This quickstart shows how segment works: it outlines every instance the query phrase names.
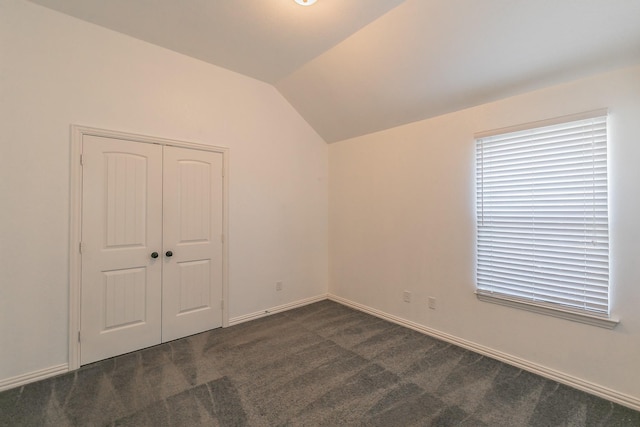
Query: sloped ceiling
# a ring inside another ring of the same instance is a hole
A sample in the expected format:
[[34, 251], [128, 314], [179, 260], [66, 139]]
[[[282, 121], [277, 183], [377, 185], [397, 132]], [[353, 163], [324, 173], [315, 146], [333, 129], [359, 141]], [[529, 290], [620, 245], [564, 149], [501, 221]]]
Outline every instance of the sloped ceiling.
[[491, 101], [515, 94], [618, 67], [640, 63], [640, 0], [319, 0], [313, 6], [303, 7], [287, 0], [30, 0], [44, 6], [252, 77], [274, 85], [327, 142], [334, 142]]

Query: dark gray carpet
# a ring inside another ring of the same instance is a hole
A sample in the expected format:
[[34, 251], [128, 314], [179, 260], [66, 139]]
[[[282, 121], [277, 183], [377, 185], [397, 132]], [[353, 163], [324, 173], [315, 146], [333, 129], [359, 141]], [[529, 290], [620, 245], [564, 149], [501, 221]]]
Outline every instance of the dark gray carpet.
[[385, 426], [640, 426], [640, 413], [374, 317], [327, 300], [304, 307], [228, 328], [211, 331], [86, 366], [74, 372], [0, 393], [0, 426], [245, 426], [338, 426], [342, 425]]

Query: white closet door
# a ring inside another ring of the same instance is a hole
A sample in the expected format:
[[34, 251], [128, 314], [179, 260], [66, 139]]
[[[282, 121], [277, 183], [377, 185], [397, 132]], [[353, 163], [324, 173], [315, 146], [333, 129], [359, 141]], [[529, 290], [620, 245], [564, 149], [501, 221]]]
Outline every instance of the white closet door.
[[222, 154], [218, 153], [166, 146], [164, 150], [164, 184], [163, 283], [163, 309], [162, 338], [163, 342], [222, 326], [222, 288], [223, 280], [222, 261], [223, 201]]
[[[138, 143], [111, 138], [84, 136], [83, 141], [82, 250], [81, 305], [81, 365], [157, 344], [161, 338], [161, 317], [162, 233], [162, 146]], [[152, 252], [158, 252], [159, 258], [152, 258]]]

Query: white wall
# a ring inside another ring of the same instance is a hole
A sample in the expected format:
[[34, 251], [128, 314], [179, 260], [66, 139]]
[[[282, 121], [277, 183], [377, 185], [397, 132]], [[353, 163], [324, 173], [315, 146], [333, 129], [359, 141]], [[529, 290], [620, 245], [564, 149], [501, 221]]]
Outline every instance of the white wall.
[[[330, 145], [329, 151], [330, 293], [352, 301], [451, 335], [629, 396], [640, 405], [640, 261], [640, 192], [640, 66], [561, 85]], [[475, 209], [474, 156], [473, 133], [602, 108], [610, 108], [610, 204], [612, 315], [622, 321], [613, 331], [478, 301], [474, 294]], [[412, 291], [413, 301], [409, 304], [402, 301], [402, 290]], [[429, 295], [437, 299], [436, 311], [426, 308]]]
[[[230, 147], [230, 317], [234, 317], [327, 293], [327, 145], [272, 86], [49, 10], [21, 0], [0, 0], [0, 381], [67, 362], [69, 264], [70, 123], [228, 147]], [[283, 281], [285, 290], [275, 293], [275, 281]]]

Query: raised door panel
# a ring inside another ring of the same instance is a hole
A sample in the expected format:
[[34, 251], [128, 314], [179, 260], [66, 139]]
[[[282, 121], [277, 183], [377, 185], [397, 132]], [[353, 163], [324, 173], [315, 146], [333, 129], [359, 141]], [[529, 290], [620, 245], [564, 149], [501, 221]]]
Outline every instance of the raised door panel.
[[81, 313], [81, 365], [160, 343], [161, 337], [161, 289], [162, 271], [161, 258], [151, 258], [152, 252], [161, 252], [162, 236], [162, 146], [84, 135], [83, 142], [82, 266]]
[[[163, 325], [162, 340], [166, 341], [221, 326], [222, 322], [222, 196], [222, 154], [174, 147], [164, 147], [164, 206], [163, 233], [164, 245], [163, 276]], [[167, 251], [171, 251], [172, 256], [166, 256]]]

